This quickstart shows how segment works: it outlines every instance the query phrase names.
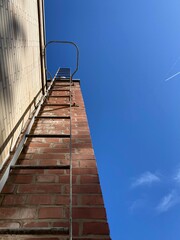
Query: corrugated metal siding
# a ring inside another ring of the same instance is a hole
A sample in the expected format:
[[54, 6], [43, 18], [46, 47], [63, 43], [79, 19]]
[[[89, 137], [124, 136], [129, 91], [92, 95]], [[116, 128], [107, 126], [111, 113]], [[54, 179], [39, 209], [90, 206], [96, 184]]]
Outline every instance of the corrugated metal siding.
[[[30, 103], [41, 88], [41, 72], [40, 57], [39, 34], [38, 11], [36, 0], [15, 0], [11, 1], [5, 0], [0, 0], [0, 146], [1, 146]], [[0, 161], [1, 166], [3, 160], [8, 153], [9, 149], [9, 144], [1, 156]], [[14, 138], [14, 143], [21, 129], [19, 128], [16, 132]], [[28, 116], [27, 115], [25, 121], [26, 121]]]

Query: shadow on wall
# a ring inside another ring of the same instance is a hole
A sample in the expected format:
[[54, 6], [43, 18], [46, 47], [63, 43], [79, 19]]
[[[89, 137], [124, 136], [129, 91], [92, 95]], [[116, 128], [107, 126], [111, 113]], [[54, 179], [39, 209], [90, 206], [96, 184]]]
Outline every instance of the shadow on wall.
[[[27, 39], [26, 35], [26, 31], [24, 28], [23, 23], [24, 19], [18, 18], [11, 7], [11, 3], [8, 1], [3, 1], [0, 7], [5, 9], [0, 13], [2, 14], [1, 19], [6, 19], [6, 21], [1, 22], [0, 27], [0, 37], [1, 35], [0, 44], [0, 53], [1, 51], [0, 58], [0, 93], [1, 103], [3, 107], [1, 106], [0, 112], [2, 125], [0, 130], [6, 129], [4, 135], [7, 139], [7, 133], [11, 133], [10, 132], [15, 124], [13, 123], [15, 116], [13, 116], [15, 113], [15, 96], [17, 93], [13, 88], [16, 83], [20, 77], [20, 71], [22, 68], [22, 63], [23, 59], [21, 59], [22, 55], [21, 48], [22, 46], [26, 46]], [[0, 146], [7, 140], [5, 139], [0, 139]], [[26, 48], [23, 49], [26, 50]]]
[[24, 28], [23, 28], [17, 18], [13, 15], [12, 18], [11, 22], [9, 22], [9, 29], [10, 29], [12, 24], [13, 28], [14, 38], [16, 40], [20, 38], [22, 40], [26, 42], [26, 36]]
[[20, 54], [20, 50], [17, 46], [21, 44], [21, 46], [26, 44], [26, 32], [19, 20], [13, 12], [12, 11], [12, 15], [8, 15], [12, 17], [3, 16], [6, 17], [8, 23], [4, 24], [3, 29], [1, 27], [0, 35], [2, 36], [1, 41], [2, 53], [0, 59], [0, 64], [1, 68], [0, 73], [0, 80], [3, 84], [3, 88], [6, 88], [6, 90], [8, 94], [3, 94], [4, 102], [8, 103], [13, 101], [13, 94], [14, 94], [11, 88], [13, 82], [18, 79], [20, 71], [21, 63], [21, 59], [19, 58]]

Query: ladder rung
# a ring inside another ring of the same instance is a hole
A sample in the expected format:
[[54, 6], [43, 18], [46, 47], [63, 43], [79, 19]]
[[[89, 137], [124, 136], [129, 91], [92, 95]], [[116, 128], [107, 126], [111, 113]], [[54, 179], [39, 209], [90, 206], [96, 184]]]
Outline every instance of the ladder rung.
[[69, 90], [65, 89], [51, 89], [48, 91], [71, 91], [68, 89]]
[[36, 116], [35, 119], [42, 119], [40, 118], [45, 119], [52, 119], [50, 118], [55, 119], [70, 119], [70, 116]]
[[[68, 85], [59, 85], [62, 86], [69, 86], [70, 82], [70, 78], [69, 80], [64, 80], [61, 78], [56, 78], [55, 81], [56, 82], [69, 83]], [[72, 83], [73, 85], [73, 82]]]
[[53, 104], [44, 103], [42, 106], [70, 106], [70, 104], [55, 104], [57, 103]]
[[33, 138], [70, 138], [70, 135], [68, 134], [26, 134], [26, 137]]
[[57, 78], [56, 76], [55, 81], [59, 81], [63, 83], [70, 82], [70, 78], [68, 77], [65, 78], [57, 75]]
[[70, 169], [70, 165], [13, 165], [9, 168], [14, 169]]
[[[69, 87], [70, 86], [70, 82], [70, 81], [67, 80], [63, 81], [59, 79], [56, 79], [54, 82], [53, 86], [65, 87]], [[69, 84], [63, 84], [59, 85], [58, 83], [56, 86], [55, 82], [62, 82], [67, 83], [65, 82], [69, 83]], [[72, 85], [73, 83], [74, 82], [71, 83]]]
[[53, 228], [49, 227], [51, 228], [0, 228], [0, 234], [12, 234], [21, 235], [38, 234], [36, 235], [43, 234], [67, 234], [69, 233], [69, 229], [64, 227], [51, 227]]
[[66, 95], [64, 96], [47, 96], [47, 98], [67, 98], [71, 97]]

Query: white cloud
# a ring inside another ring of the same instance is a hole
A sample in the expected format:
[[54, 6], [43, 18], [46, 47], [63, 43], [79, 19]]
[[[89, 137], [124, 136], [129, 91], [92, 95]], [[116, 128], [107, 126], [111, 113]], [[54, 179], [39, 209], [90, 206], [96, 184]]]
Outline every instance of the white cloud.
[[138, 199], [134, 201], [129, 208], [130, 213], [133, 213], [140, 209], [144, 207], [145, 204], [144, 199]]
[[160, 180], [160, 179], [157, 175], [150, 172], [146, 172], [144, 173], [132, 183], [132, 187], [136, 187], [146, 185], [151, 185], [152, 183], [159, 182]]
[[157, 207], [157, 211], [161, 213], [161, 212], [165, 212], [169, 210], [171, 208], [179, 203], [180, 203], [180, 198], [175, 190], [172, 190], [170, 193], [162, 198], [158, 206]]

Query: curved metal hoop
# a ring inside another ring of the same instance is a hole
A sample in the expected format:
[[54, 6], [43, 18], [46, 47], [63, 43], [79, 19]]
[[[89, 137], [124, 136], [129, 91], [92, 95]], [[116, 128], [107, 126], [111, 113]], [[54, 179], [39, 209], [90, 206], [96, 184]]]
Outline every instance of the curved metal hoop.
[[47, 46], [53, 43], [68, 44], [73, 45], [76, 49], [76, 68], [72, 74], [71, 76], [71, 80], [75, 74], [78, 70], [79, 66], [79, 49], [77, 45], [73, 42], [71, 41], [57, 40], [53, 40], [48, 42], [47, 42], [45, 46], [44, 45], [45, 57], [46, 55], [46, 50]]

